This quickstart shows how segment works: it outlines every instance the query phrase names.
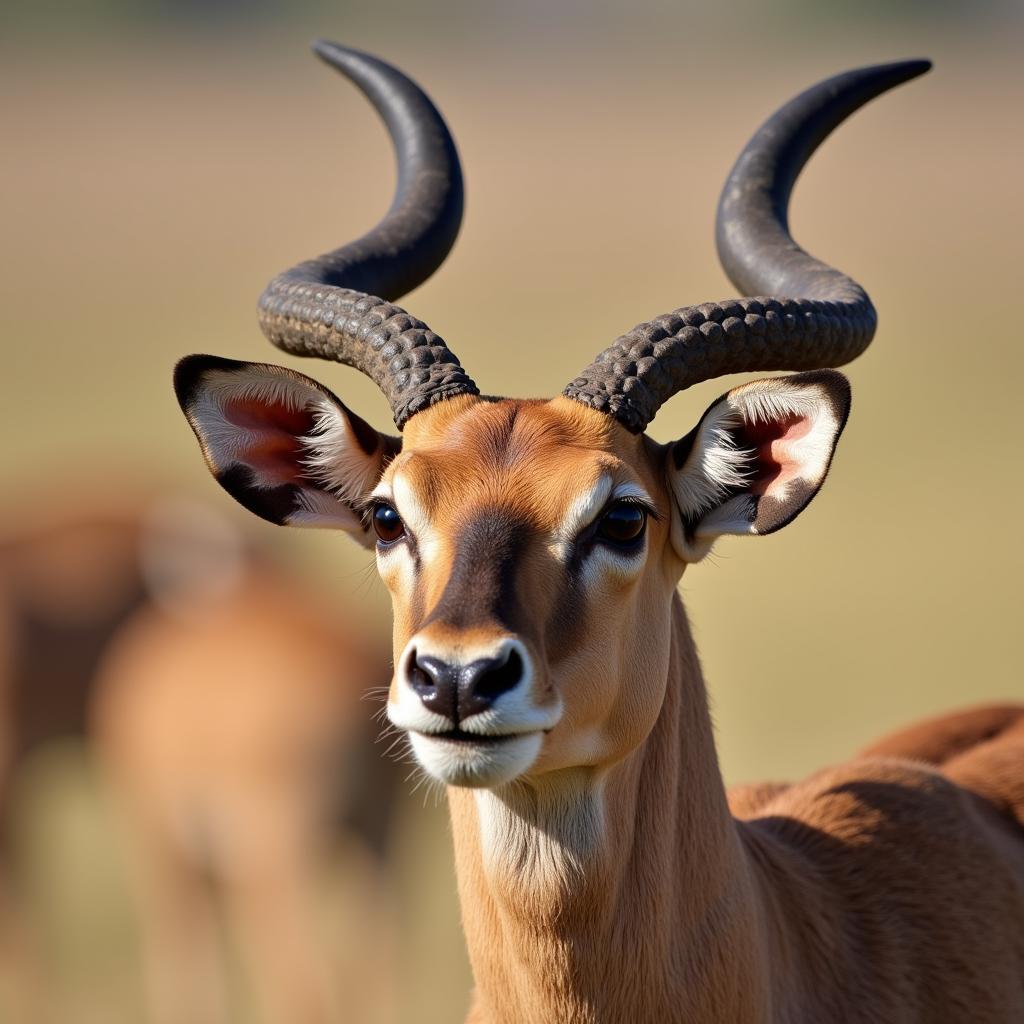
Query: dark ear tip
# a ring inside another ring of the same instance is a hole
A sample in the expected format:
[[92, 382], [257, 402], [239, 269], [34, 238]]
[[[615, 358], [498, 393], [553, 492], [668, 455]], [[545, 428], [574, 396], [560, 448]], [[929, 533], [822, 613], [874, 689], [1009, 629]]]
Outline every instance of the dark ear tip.
[[846, 375], [839, 371], [834, 369], [823, 369], [819, 371], [813, 371], [818, 373], [822, 382], [831, 390], [839, 394], [849, 395], [851, 392], [851, 386], [849, 380]]
[[820, 369], [793, 374], [787, 378], [792, 383], [802, 385], [816, 385], [824, 389], [841, 424], [845, 424], [850, 410], [852, 399], [852, 390], [848, 378], [842, 373], [833, 369]]
[[841, 427], [844, 426], [849, 415], [852, 401], [852, 388], [848, 378], [841, 372], [829, 369], [821, 371], [825, 385], [834, 404]]
[[184, 412], [191, 403], [203, 374], [212, 369], [234, 370], [244, 364], [238, 361], [205, 354], [192, 354], [179, 360], [174, 369], [173, 376], [173, 383], [176, 396]]

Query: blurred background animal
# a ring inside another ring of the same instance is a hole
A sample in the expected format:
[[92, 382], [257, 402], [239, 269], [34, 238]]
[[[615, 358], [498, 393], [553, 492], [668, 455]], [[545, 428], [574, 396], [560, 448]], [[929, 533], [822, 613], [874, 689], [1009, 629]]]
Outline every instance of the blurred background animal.
[[98, 508], [78, 514], [36, 515], [9, 529], [0, 541], [0, 955], [0, 973], [20, 976], [19, 1000], [41, 987], [41, 973], [35, 959], [36, 940], [26, 920], [17, 874], [19, 785], [35, 758], [52, 746], [84, 738], [98, 662], [116, 630], [148, 599], [139, 556], [141, 519], [136, 510]]
[[[6, 670], [3, 679], [6, 750], [1, 821], [9, 835], [19, 769], [46, 746], [69, 738], [89, 741], [121, 817], [143, 938], [148, 1010], [153, 1021], [223, 1021], [230, 1012], [226, 939], [234, 944], [265, 1019], [318, 1022], [337, 1019], [336, 990], [345, 977], [343, 965], [330, 962], [317, 913], [317, 867], [339, 841], [348, 844], [350, 870], [361, 872], [364, 895], [375, 894], [376, 912], [357, 904], [351, 910], [384, 949], [388, 925], [379, 878], [387, 843], [394, 783], [401, 768], [374, 743], [380, 729], [363, 697], [389, 678], [388, 656], [356, 614], [339, 613], [339, 604], [199, 501], [167, 497], [146, 503], [132, 513], [83, 513], [39, 526], [3, 543], [2, 574]], [[22, 969], [31, 968], [31, 952], [20, 939]], [[14, 867], [7, 863], [6, 882], [14, 886]]]

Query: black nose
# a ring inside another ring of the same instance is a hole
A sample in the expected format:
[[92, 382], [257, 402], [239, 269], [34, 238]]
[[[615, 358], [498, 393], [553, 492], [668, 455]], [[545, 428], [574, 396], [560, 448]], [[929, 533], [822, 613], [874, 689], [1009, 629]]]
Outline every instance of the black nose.
[[456, 724], [474, 714], [488, 709], [497, 698], [517, 685], [523, 679], [524, 667], [522, 658], [514, 648], [509, 647], [498, 657], [478, 660], [465, 664], [453, 664], [432, 656], [413, 653], [409, 673], [409, 682], [427, 709], [449, 719]]

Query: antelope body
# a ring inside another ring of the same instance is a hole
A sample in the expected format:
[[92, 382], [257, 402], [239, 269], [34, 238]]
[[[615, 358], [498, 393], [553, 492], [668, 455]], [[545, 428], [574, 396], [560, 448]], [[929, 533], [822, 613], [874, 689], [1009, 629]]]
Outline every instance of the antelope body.
[[[379, 434], [318, 383], [289, 369], [193, 355], [176, 372], [177, 395], [218, 481], [247, 508], [274, 522], [341, 528], [376, 547], [378, 568], [393, 597], [395, 670], [387, 708], [426, 773], [447, 785], [465, 930], [476, 982], [473, 1022], [1007, 1022], [1024, 1018], [1024, 706], [984, 709], [924, 724], [796, 786], [749, 786], [727, 798], [718, 769], [703, 681], [676, 585], [722, 534], [763, 534], [784, 527], [805, 508], [824, 480], [849, 408], [849, 385], [829, 366], [853, 359], [874, 335], [875, 312], [860, 285], [798, 248], [785, 225], [789, 194], [802, 165], [834, 126], [871, 98], [927, 69], [925, 61], [885, 65], [836, 76], [787, 103], [751, 140], [725, 185], [718, 218], [718, 250], [734, 284], [757, 297], [679, 309], [633, 328], [550, 402], [484, 398], [440, 338], [390, 301], [430, 275], [453, 243], [462, 209], [461, 176], [452, 138], [428, 98], [400, 72], [365, 54], [322, 43], [317, 51], [364, 90], [389, 125], [399, 158], [399, 188], [391, 211], [370, 235], [275, 278], [261, 298], [261, 324], [270, 341], [295, 354], [337, 359], [371, 374], [390, 399], [402, 438]], [[730, 372], [770, 369], [804, 371], [742, 385], [713, 403], [690, 434], [672, 445], [658, 445], [643, 432], [661, 404], [684, 387]]]

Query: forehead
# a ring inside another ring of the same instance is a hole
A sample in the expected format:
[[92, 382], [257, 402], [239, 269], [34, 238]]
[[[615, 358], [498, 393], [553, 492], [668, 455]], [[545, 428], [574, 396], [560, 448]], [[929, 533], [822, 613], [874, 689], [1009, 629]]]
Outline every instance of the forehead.
[[413, 418], [406, 428], [402, 451], [384, 475], [394, 486], [411, 491], [424, 512], [433, 519], [472, 506], [502, 507], [539, 524], [560, 522], [567, 503], [592, 492], [606, 479], [613, 485], [630, 482], [641, 486], [657, 499], [651, 465], [642, 438], [631, 435], [611, 418], [570, 400], [559, 398], [548, 401], [504, 399], [495, 401], [459, 399], [440, 403]]

